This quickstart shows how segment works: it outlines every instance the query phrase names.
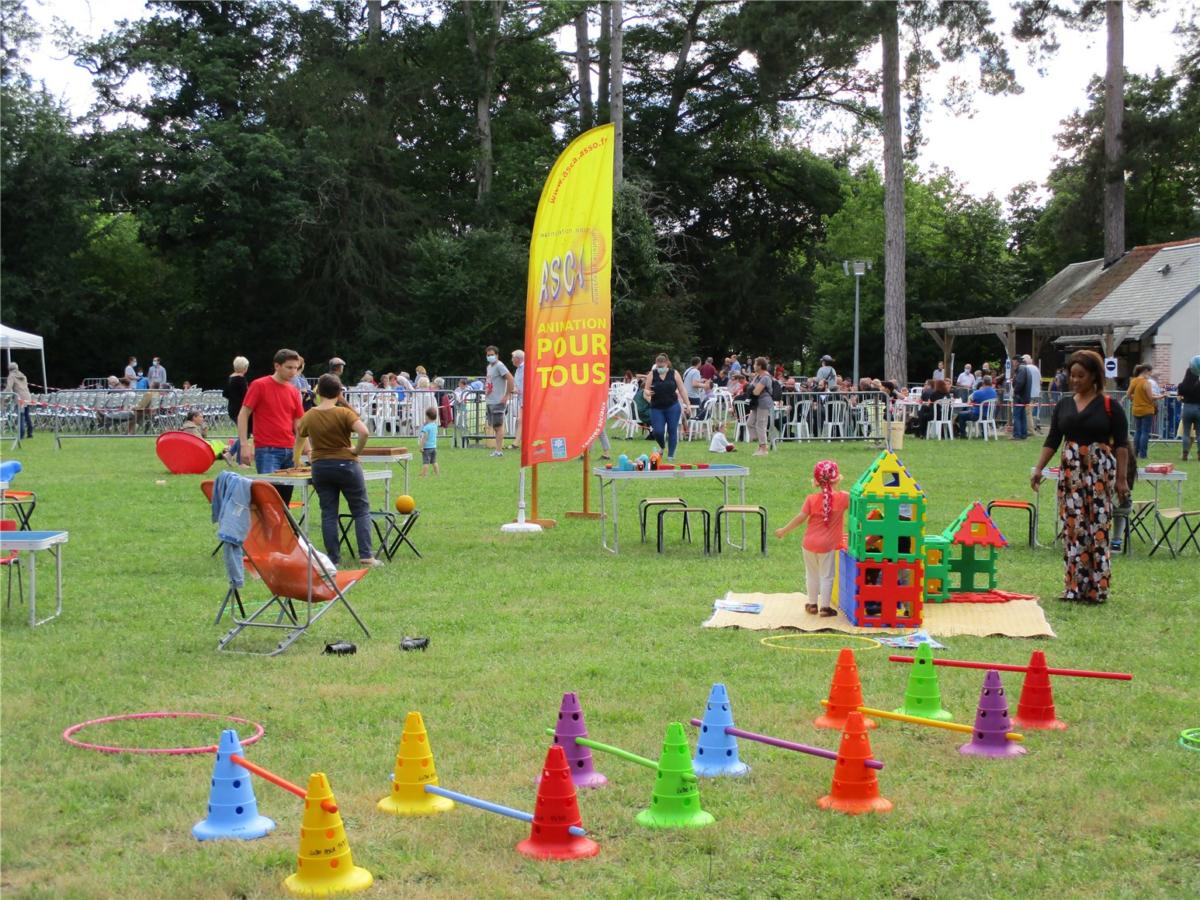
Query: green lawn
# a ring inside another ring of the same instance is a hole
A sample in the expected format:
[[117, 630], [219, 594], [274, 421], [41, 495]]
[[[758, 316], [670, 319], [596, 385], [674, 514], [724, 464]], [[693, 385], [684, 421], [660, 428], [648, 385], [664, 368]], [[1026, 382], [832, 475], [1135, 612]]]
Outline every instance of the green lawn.
[[[1055, 678], [1055, 698], [1067, 732], [1028, 734], [1028, 756], [997, 761], [960, 756], [958, 734], [884, 722], [870, 737], [893, 814], [858, 818], [820, 811], [814, 801], [829, 790], [832, 763], [747, 743], [740, 750], [754, 770], [744, 780], [701, 783], [702, 800], [717, 824], [688, 834], [646, 831], [633, 820], [651, 799], [652, 773], [614, 758], [597, 756], [611, 786], [579, 797], [584, 824], [603, 845], [599, 858], [573, 863], [533, 863], [513, 851], [529, 826], [466, 808], [430, 820], [379, 815], [406, 712], [423, 712], [442, 785], [528, 810], [562, 692], [579, 691], [592, 737], [657, 758], [667, 723], [700, 715], [712, 682], [726, 682], [740, 727], [833, 748], [838, 735], [811, 727], [832, 674], [835, 655], [765, 649], [759, 632], [700, 629], [714, 599], [729, 590], [789, 591], [803, 586], [800, 533], [772, 543], [770, 557], [736, 553], [708, 559], [674, 540], [662, 557], [637, 541], [634, 490], [623, 493], [622, 554], [616, 558], [600, 549], [596, 522], [564, 519], [580, 503], [580, 465], [542, 467], [542, 511], [560, 523], [542, 536], [502, 535], [498, 527], [515, 512], [517, 460], [443, 448], [441, 479], [412, 482], [422, 516], [412, 534], [425, 559], [408, 554], [375, 573], [349, 595], [373, 633], [365, 640], [340, 609], [278, 659], [217, 654], [214, 617], [225, 583], [198, 477], [167, 477], [147, 441], [74, 441], [58, 451], [40, 434], [17, 454], [26, 467], [16, 486], [39, 492], [36, 527], [69, 529], [63, 619], [30, 632], [16, 601], [2, 621], [3, 871], [0, 886], [8, 897], [276, 897], [295, 864], [302, 803], [257, 780], [259, 809], [279, 822], [276, 832], [261, 841], [199, 844], [189, 834], [207, 802], [211, 757], [109, 756], [68, 747], [58, 735], [83, 719], [133, 711], [190, 710], [237, 715], [261, 722], [267, 733], [247, 757], [302, 785], [314, 770], [329, 774], [357, 863], [373, 871], [373, 896], [1049, 896], [1185, 896], [1200, 884], [1200, 755], [1176, 746], [1179, 730], [1198, 726], [1197, 555], [1118, 558], [1111, 603], [1098, 609], [1061, 604], [1061, 555], [1019, 546], [1024, 527], [1012, 516], [999, 522], [1015, 545], [1001, 554], [1001, 588], [1042, 595], [1057, 640], [946, 638], [952, 657], [1022, 664], [1041, 646], [1052, 666], [1132, 671], [1133, 682]], [[929, 522], [939, 531], [972, 499], [1025, 496], [1036, 444], [910, 441], [901, 455], [928, 493]], [[875, 455], [870, 448], [809, 444], [751, 461], [748, 499], [767, 505], [775, 528], [799, 509], [816, 459], [832, 454], [851, 482]], [[80, 736], [109, 744], [214, 744], [220, 726], [174, 721], [98, 727]], [[872, 649], [856, 654], [868, 704], [899, 706], [908, 670]], [[959, 722], [971, 722], [983, 673], [942, 669], [942, 698]], [[359, 643], [355, 657], [322, 657], [322, 645], [338, 637]], [[428, 653], [401, 653], [398, 640], [413, 633], [432, 636]], [[687, 495], [714, 508], [720, 489], [691, 483]], [[52, 602], [49, 557], [44, 557], [41, 602]], [[681, 450], [683, 461], [711, 460], [699, 444]], [[1195, 477], [1185, 492], [1185, 506], [1200, 506]], [[1177, 459], [1177, 448], [1155, 447], [1154, 459]], [[1015, 703], [1020, 677], [1004, 678]], [[838, 638], [812, 642], [836, 650]]]

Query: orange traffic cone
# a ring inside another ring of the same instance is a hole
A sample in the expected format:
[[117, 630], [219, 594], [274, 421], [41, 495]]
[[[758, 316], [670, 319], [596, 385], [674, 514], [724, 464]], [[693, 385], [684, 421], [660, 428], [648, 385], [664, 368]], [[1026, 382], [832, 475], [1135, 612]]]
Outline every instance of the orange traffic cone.
[[455, 807], [452, 800], [424, 792], [425, 785], [435, 786], [439, 784], [430, 743], [420, 712], [413, 711], [408, 714], [395, 761], [391, 794], [378, 801], [377, 808], [383, 812], [406, 816], [427, 816], [447, 811]]
[[591, 857], [599, 854], [600, 846], [588, 837], [571, 835], [569, 831], [571, 826], [582, 826], [575, 788], [562, 745], [554, 745], [549, 748], [539, 782], [530, 836], [517, 844], [517, 851], [530, 858], [562, 860]]
[[843, 733], [834, 772], [830, 793], [820, 798], [816, 803], [823, 809], [831, 809], [854, 815], [870, 812], [886, 813], [892, 810], [894, 804], [881, 796], [875, 771], [864, 764], [872, 755], [868, 734], [861, 713], [853, 711], [848, 714], [846, 727]]
[[1033, 650], [1019, 700], [1017, 715], [1012, 722], [1023, 729], [1065, 730], [1067, 725], [1057, 719], [1050, 678], [1044, 652], [1040, 650]]
[[283, 886], [293, 894], [317, 897], [362, 891], [371, 886], [373, 878], [370, 872], [354, 864], [341, 818], [325, 773], [313, 773], [310, 777], [305, 798], [296, 873], [285, 879]]
[[[845, 728], [848, 715], [864, 704], [861, 685], [853, 652], [850, 648], [842, 648], [839, 653], [832, 680], [827, 704], [822, 715], [813, 720], [816, 727], [841, 730]], [[869, 718], [863, 717], [865, 728], [876, 728], [878, 724]]]

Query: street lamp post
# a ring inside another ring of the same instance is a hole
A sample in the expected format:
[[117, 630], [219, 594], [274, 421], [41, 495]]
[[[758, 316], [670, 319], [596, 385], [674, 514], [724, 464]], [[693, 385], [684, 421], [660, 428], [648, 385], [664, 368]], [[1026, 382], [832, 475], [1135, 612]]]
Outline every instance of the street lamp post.
[[860, 287], [861, 277], [871, 269], [871, 262], [866, 260], [843, 261], [844, 274], [848, 276], [853, 274], [855, 282], [854, 331], [853, 372], [852, 390], [858, 390], [860, 374], [859, 369], [860, 324]]

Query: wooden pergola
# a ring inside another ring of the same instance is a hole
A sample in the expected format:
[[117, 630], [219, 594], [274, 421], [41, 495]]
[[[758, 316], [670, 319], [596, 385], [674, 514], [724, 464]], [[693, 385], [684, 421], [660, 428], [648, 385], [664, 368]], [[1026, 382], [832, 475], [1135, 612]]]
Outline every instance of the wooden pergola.
[[938, 322], [923, 322], [922, 326], [936, 341], [943, 353], [943, 371], [949, 372], [950, 359], [955, 337], [967, 335], [994, 335], [1001, 341], [1009, 358], [1016, 359], [1016, 340], [1018, 331], [1030, 331], [1032, 340], [1031, 356], [1037, 360], [1045, 342], [1062, 336], [1099, 336], [1106, 357], [1111, 357], [1132, 330], [1140, 324], [1139, 319], [1095, 319], [1035, 317], [980, 317], [976, 318]]

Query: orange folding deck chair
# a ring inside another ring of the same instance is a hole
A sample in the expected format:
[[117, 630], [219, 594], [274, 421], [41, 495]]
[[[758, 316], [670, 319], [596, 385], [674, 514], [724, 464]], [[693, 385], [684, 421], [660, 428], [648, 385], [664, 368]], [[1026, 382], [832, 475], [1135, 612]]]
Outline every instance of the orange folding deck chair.
[[[257, 481], [251, 485], [250, 530], [242, 544], [244, 556], [271, 593], [271, 598], [247, 617], [241, 618], [231, 614], [235, 626], [219, 641], [218, 650], [226, 650], [232, 641], [247, 628], [276, 628], [284, 635], [274, 650], [259, 655], [275, 656], [283, 652], [331, 609], [343, 603], [366, 636], [370, 636], [367, 628], [344, 595], [367, 574], [368, 569], [339, 571], [331, 575], [320, 565], [310, 542], [305, 538], [273, 485]], [[211, 503], [214, 482], [206, 479], [200, 486]], [[259, 621], [273, 607], [279, 612], [274, 622]], [[302, 620], [295, 608], [295, 602], [305, 603], [305, 615]]]

